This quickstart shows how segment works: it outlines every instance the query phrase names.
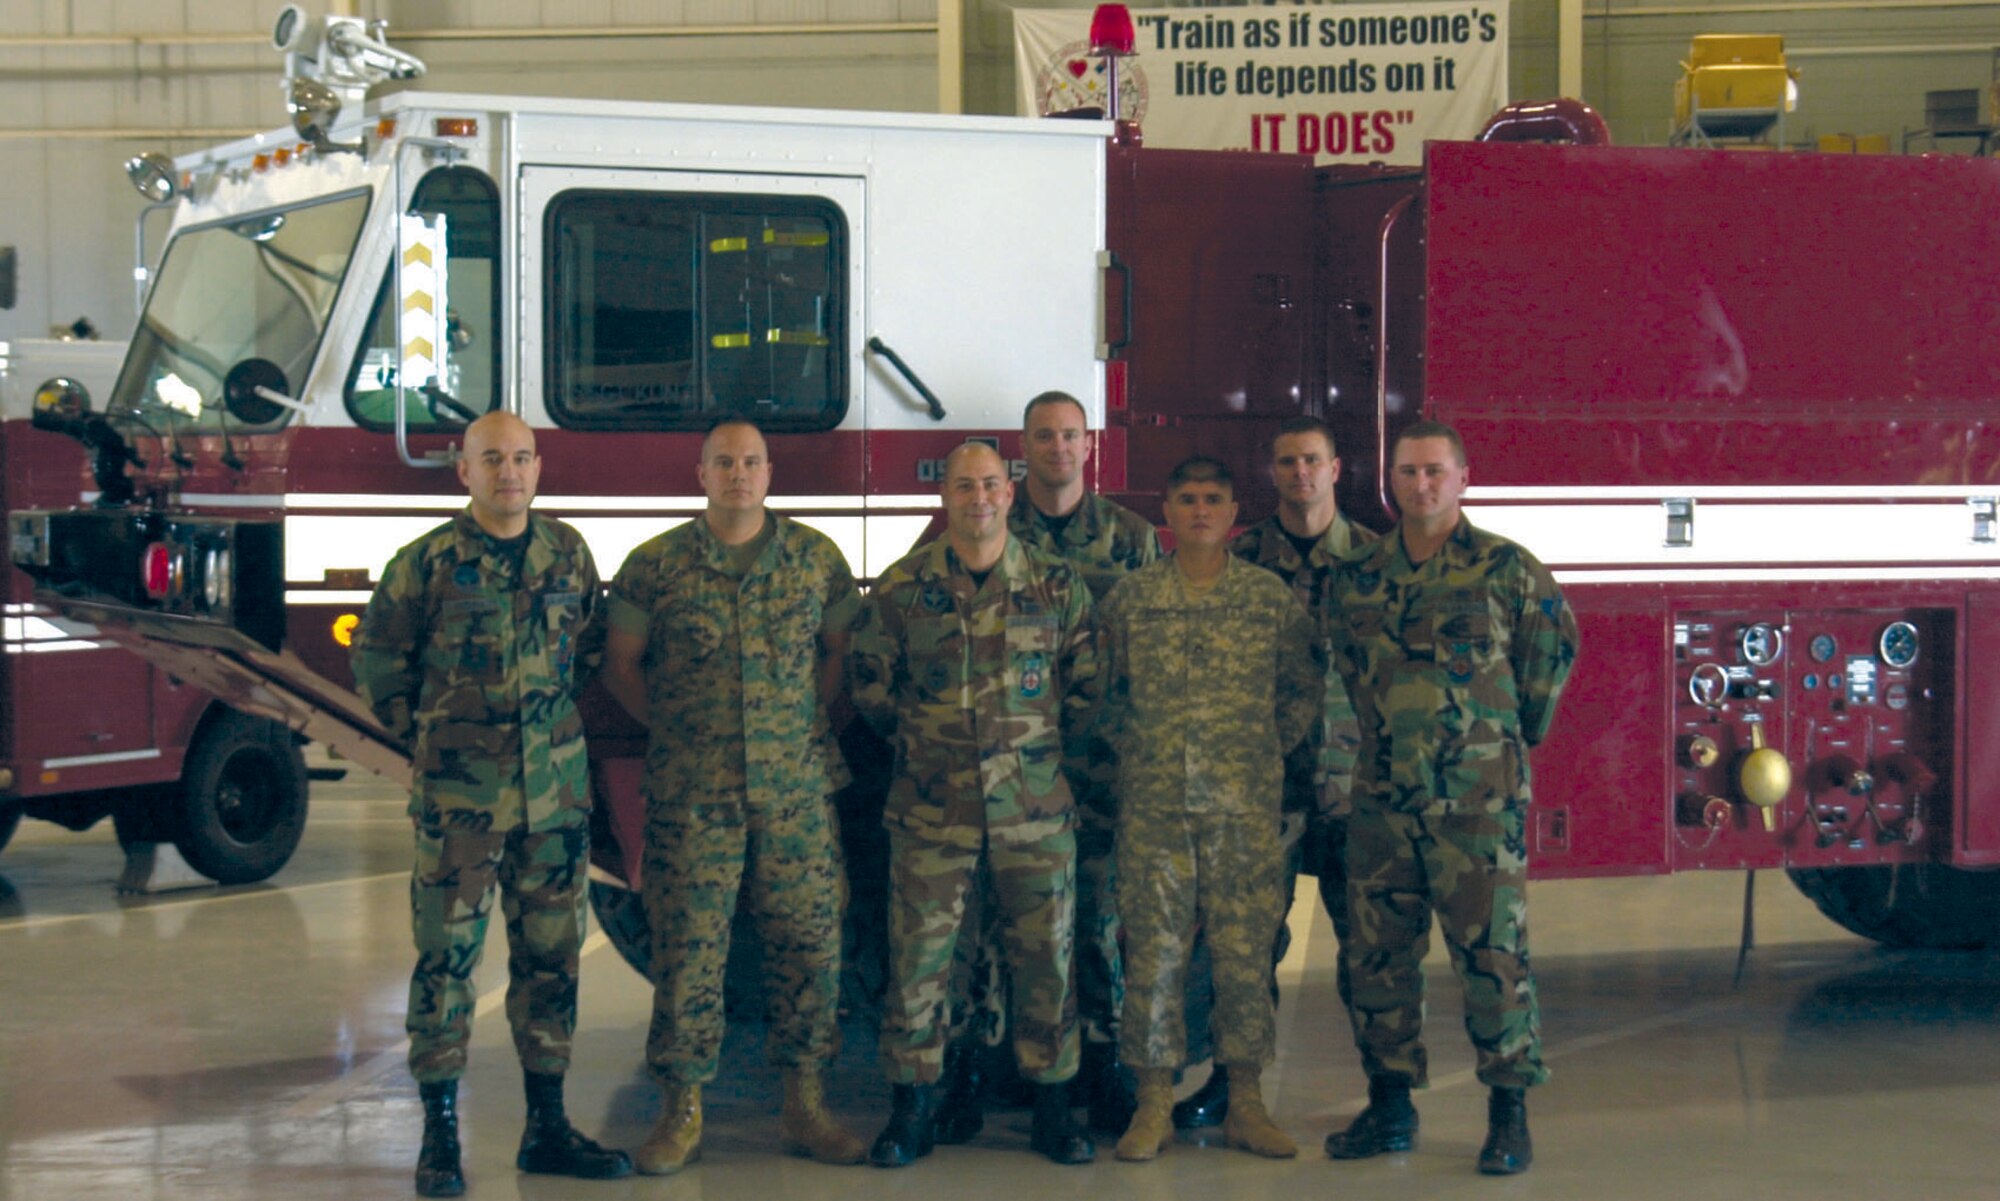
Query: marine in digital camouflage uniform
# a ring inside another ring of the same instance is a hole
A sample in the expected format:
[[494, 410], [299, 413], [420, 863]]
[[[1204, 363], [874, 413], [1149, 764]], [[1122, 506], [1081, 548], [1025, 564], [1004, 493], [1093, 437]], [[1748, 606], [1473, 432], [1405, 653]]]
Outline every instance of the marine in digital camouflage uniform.
[[453, 1195], [463, 1188], [456, 1137], [456, 1082], [464, 1069], [476, 997], [473, 984], [496, 891], [505, 914], [510, 958], [506, 1011], [529, 1084], [530, 1126], [519, 1160], [525, 1170], [605, 1177], [630, 1171], [624, 1156], [581, 1139], [562, 1115], [560, 1084], [570, 1062], [584, 918], [589, 792], [583, 725], [573, 699], [594, 662], [589, 623], [600, 601], [600, 581], [588, 549], [575, 530], [530, 511], [540, 463], [529, 428], [509, 414], [495, 412], [468, 427], [458, 473], [472, 495], [468, 510], [400, 550], [388, 566], [360, 624], [351, 657], [357, 688], [385, 729], [411, 747], [416, 860], [410, 889], [417, 956], [407, 1011], [410, 1067], [424, 1094], [428, 1121], [417, 1186], [425, 1195]]
[[[1068, 562], [1082, 574], [1095, 602], [1101, 602], [1120, 578], [1159, 558], [1159, 539], [1153, 524], [1137, 513], [1087, 489], [1082, 472], [1093, 449], [1083, 404], [1065, 392], [1046, 392], [1029, 401], [1024, 415], [1023, 450], [1028, 473], [1008, 513], [1008, 529], [1022, 543]], [[1078, 781], [1077, 940], [1072, 972], [1081, 1026], [1083, 1062], [1078, 1081], [1094, 1127], [1121, 1133], [1131, 1115], [1130, 1090], [1119, 1078], [1115, 1059], [1118, 1017], [1123, 1000], [1120, 935], [1115, 896], [1115, 761], [1102, 733], [1094, 730], [1067, 751], [1072, 781]]]
[[1074, 995], [1068, 982], [1074, 927], [1075, 804], [1063, 767], [1064, 747], [1093, 715], [1098, 688], [1098, 657], [1087, 588], [1076, 570], [1008, 536], [1004, 519], [1013, 493], [1003, 461], [988, 446], [967, 444], [948, 456], [943, 487], [947, 534], [888, 568], [871, 593], [853, 637], [849, 673], [855, 706], [895, 748], [896, 768], [884, 814], [890, 838], [890, 982], [880, 1044], [893, 1090], [893, 1115], [869, 1156], [879, 1166], [900, 1166], [929, 1153], [934, 1138], [935, 1084], [942, 1070], [951, 965], [971, 879], [982, 858], [988, 865], [1012, 982], [1012, 1040], [1022, 1074], [1037, 1086], [1033, 1146], [1059, 1163], [1086, 1162], [1091, 1144], [1072, 1124], [1065, 1084], [1076, 1073], [1078, 1052]]
[[1114, 588], [1099, 614], [1106, 649], [1107, 723], [1117, 752], [1119, 805], [1117, 862], [1120, 914], [1125, 927], [1126, 998], [1121, 1027], [1121, 1058], [1140, 1072], [1139, 1111], [1119, 1148], [1120, 1158], [1151, 1159], [1170, 1136], [1171, 1072], [1183, 1064], [1187, 1043], [1183, 999], [1188, 958], [1198, 923], [1209, 942], [1216, 995], [1211, 1021], [1215, 1058], [1226, 1070], [1231, 1100], [1225, 1131], [1232, 1145], [1281, 1158], [1297, 1151], [1263, 1110], [1257, 1076], [1274, 1058], [1271, 933], [1282, 919], [1280, 808], [1284, 755], [1305, 740], [1322, 713], [1325, 672], [1312, 621], [1282, 579], [1227, 553], [1224, 543], [1237, 513], [1227, 469], [1213, 459], [1195, 458], [1176, 468], [1165, 489], [1165, 511], [1177, 548], [1168, 558], [1132, 574]]
[[858, 1163], [864, 1148], [818, 1113], [824, 1065], [834, 1056], [845, 879], [831, 795], [846, 774], [826, 720], [860, 599], [849, 565], [828, 536], [764, 508], [772, 469], [765, 440], [753, 423], [729, 420], [708, 433], [699, 470], [709, 501], [703, 516], [647, 541], [631, 553], [611, 584], [605, 677], [613, 692], [649, 729], [643, 891], [653, 946], [654, 1007], [647, 1049], [648, 1064], [669, 1090], [663, 1125], [638, 1153], [639, 1168], [652, 1173], [683, 1167], [699, 1148], [699, 1087], [716, 1079], [724, 1030], [723, 981], [740, 888], [762, 944], [769, 1056], [787, 1076], [787, 1139], [823, 1161]]
[[1390, 481], [1403, 518], [1394, 533], [1342, 560], [1329, 593], [1335, 661], [1357, 710], [1362, 738], [1348, 848], [1352, 937], [1347, 949], [1356, 1036], [1371, 1083], [1371, 1106], [1348, 1132], [1329, 1138], [1329, 1153], [1355, 1159], [1380, 1147], [1373, 1110], [1401, 1114], [1409, 1087], [1427, 1083], [1422, 964], [1434, 912], [1464, 990], [1467, 1030], [1477, 1054], [1477, 1078], [1492, 1089], [1481, 1171], [1505, 1175], [1525, 1169], [1531, 1158], [1522, 1090], [1546, 1080], [1526, 923], [1527, 854], [1524, 827], [1530, 796], [1528, 751], [1546, 735], [1579, 646], [1576, 621], [1551, 575], [1528, 551], [1465, 520], [1457, 505], [1469, 478], [1462, 443], [1449, 427], [1425, 421], [1405, 429], [1396, 443]]

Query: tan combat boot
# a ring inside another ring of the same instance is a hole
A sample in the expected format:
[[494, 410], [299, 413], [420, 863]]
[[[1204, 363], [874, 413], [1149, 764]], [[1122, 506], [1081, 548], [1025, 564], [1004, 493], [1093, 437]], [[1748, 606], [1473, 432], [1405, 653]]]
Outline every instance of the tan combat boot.
[[1171, 1143], [1174, 1133], [1172, 1118], [1173, 1097], [1171, 1069], [1135, 1068], [1137, 1105], [1131, 1123], [1116, 1145], [1117, 1159], [1132, 1162], [1148, 1161], [1158, 1157]]
[[867, 1154], [864, 1144], [835, 1120], [825, 1109], [822, 1077], [816, 1069], [794, 1069], [786, 1073], [781, 1133], [790, 1153], [827, 1164], [852, 1165], [861, 1163]]
[[1268, 1158], [1291, 1158], [1297, 1155], [1297, 1144], [1274, 1124], [1263, 1104], [1260, 1087], [1260, 1068], [1253, 1064], [1228, 1065], [1229, 1112], [1222, 1126], [1228, 1145]]
[[665, 1098], [662, 1115], [645, 1141], [633, 1156], [634, 1165], [641, 1174], [664, 1175], [676, 1173], [699, 1159], [702, 1130], [701, 1085], [670, 1083], [664, 1087]]

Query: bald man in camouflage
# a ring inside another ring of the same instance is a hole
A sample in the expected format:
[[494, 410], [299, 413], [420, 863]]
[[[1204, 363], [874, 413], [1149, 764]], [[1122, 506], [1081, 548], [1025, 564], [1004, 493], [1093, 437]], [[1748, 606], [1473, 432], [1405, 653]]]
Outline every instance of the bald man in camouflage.
[[565, 1116], [562, 1089], [574, 1032], [588, 856], [589, 786], [583, 727], [574, 699], [593, 659], [585, 637], [600, 598], [600, 582], [588, 548], [568, 525], [530, 512], [541, 470], [533, 432], [517, 416], [495, 411], [469, 425], [456, 470], [470, 497], [466, 511], [397, 552], [364, 613], [351, 656], [357, 689], [386, 729], [412, 749], [416, 861], [410, 888], [417, 956], [408, 1005], [409, 1060], [426, 1112], [415, 1190], [426, 1197], [456, 1197], [465, 1191], [455, 1102], [477, 999], [472, 988], [496, 891], [505, 912], [510, 961], [506, 1010], [525, 1077], [528, 1119], [516, 1162], [520, 1171], [603, 1179], [630, 1174], [630, 1160], [581, 1136]]
[[988, 446], [967, 443], [947, 457], [942, 488], [947, 532], [888, 568], [871, 593], [851, 642], [849, 673], [855, 707], [895, 747], [896, 765], [884, 816], [890, 839], [890, 983], [880, 1043], [892, 1089], [892, 1116], [870, 1151], [871, 1163], [899, 1167], [929, 1154], [935, 1145], [936, 1084], [942, 1072], [953, 951], [964, 921], [966, 893], [983, 861], [989, 874], [1012, 983], [1011, 1035], [1021, 1072], [1036, 1088], [1031, 1147], [1057, 1163], [1080, 1164], [1094, 1159], [1094, 1145], [1072, 1119], [1068, 1085], [1079, 1065], [1076, 1008], [1069, 977], [1075, 914], [1075, 801], [1063, 769], [1065, 741], [1078, 737], [1095, 709], [1098, 667], [1088, 588], [1074, 567], [1033, 550], [1010, 535], [1005, 519], [1014, 493], [1005, 462]]

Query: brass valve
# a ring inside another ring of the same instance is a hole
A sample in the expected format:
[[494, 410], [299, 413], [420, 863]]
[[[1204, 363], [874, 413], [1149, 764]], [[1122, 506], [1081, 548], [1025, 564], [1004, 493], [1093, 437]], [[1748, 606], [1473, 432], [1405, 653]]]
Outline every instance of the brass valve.
[[1749, 723], [1753, 748], [1744, 758], [1739, 766], [1738, 784], [1744, 798], [1761, 809], [1766, 831], [1776, 831], [1776, 810], [1790, 790], [1792, 781], [1792, 768], [1781, 752], [1764, 744], [1762, 721]]
[[1719, 757], [1719, 750], [1715, 741], [1706, 735], [1695, 735], [1684, 740], [1682, 744], [1682, 756], [1689, 766], [1699, 769], [1705, 769], [1713, 765]]

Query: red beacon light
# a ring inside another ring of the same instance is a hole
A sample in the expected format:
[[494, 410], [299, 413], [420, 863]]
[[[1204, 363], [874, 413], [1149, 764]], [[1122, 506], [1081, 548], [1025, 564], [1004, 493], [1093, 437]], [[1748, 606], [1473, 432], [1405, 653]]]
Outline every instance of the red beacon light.
[[1135, 54], [1136, 31], [1129, 8], [1122, 4], [1099, 4], [1093, 12], [1088, 33], [1092, 55], [1112, 57], [1125, 57]]
[[1136, 29], [1129, 9], [1124, 4], [1100, 4], [1093, 10], [1089, 30], [1091, 54], [1105, 59], [1106, 75], [1106, 94], [1105, 115], [1115, 123], [1122, 122], [1119, 88], [1119, 59], [1132, 56], [1136, 53]]

